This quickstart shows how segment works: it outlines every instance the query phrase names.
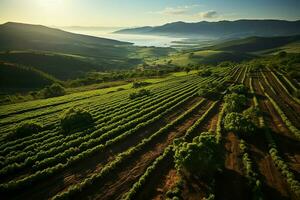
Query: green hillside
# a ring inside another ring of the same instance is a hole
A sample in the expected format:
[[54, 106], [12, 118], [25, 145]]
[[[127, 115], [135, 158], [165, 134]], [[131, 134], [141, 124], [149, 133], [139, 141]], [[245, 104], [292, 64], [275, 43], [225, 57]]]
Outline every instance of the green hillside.
[[1, 92], [10, 93], [14, 93], [12, 92], [18, 91], [41, 88], [54, 82], [58, 80], [36, 69], [13, 64], [0, 62], [0, 88]]
[[251, 37], [243, 39], [233, 40], [218, 44], [214, 46], [207, 48], [210, 49], [225, 51], [244, 52], [255, 52], [260, 51], [277, 48], [299, 41], [300, 41], [300, 35], [296, 35], [298, 36], [275, 37]]
[[83, 75], [84, 73], [92, 70], [101, 69], [100, 65], [95, 65], [87, 61], [82, 58], [78, 58], [70, 56], [39, 52], [21, 51], [22, 52], [15, 51], [17, 52], [0, 53], [0, 60], [2, 61], [19, 64], [29, 66], [44, 72], [53, 76], [60, 80], [64, 80], [73, 79]]

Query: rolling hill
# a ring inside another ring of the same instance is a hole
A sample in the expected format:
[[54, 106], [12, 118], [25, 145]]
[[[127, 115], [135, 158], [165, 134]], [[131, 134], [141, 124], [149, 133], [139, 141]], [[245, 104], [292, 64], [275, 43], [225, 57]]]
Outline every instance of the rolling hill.
[[225, 51], [240, 52], [253, 52], [262, 51], [270, 49], [279, 48], [286, 45], [300, 41], [300, 35], [296, 35], [297, 36], [272, 37], [250, 37], [242, 39], [234, 40], [227, 41], [208, 48], [209, 49]]
[[0, 61], [33, 68], [63, 81], [82, 77], [86, 72], [95, 71], [100, 71], [124, 69], [129, 69], [143, 63], [143, 57], [146, 56], [150, 57], [164, 55], [173, 50], [170, 48], [152, 48], [140, 47], [133, 46], [131, 43], [85, 35], [68, 32], [59, 29], [46, 27], [47, 26], [9, 22], [4, 24], [0, 25]]
[[169, 35], [183, 37], [197, 37], [202, 36], [222, 38], [234, 38], [238, 37], [259, 36], [278, 36], [295, 35], [300, 34], [300, 21], [269, 20], [238, 20], [236, 21], [225, 21], [211, 22], [203, 21], [195, 23], [191, 23], [179, 22], [170, 23], [160, 26], [148, 27], [150, 26], [129, 29], [125, 29], [117, 31], [116, 33], [123, 34], [138, 34], [161, 35]]

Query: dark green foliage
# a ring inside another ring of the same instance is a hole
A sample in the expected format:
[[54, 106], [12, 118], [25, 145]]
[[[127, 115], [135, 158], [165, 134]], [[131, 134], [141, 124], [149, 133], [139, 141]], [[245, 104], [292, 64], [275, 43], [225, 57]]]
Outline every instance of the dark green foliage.
[[242, 111], [245, 107], [247, 103], [247, 97], [246, 99], [245, 95], [235, 94], [237, 93], [231, 93], [233, 94], [229, 94], [225, 95], [224, 99], [226, 106], [226, 112], [238, 112]]
[[256, 129], [254, 124], [250, 120], [239, 113], [232, 112], [232, 113], [227, 114], [224, 119], [224, 128], [228, 131], [232, 131], [236, 133], [244, 134], [245, 135], [253, 133], [255, 130]]
[[185, 142], [181, 143], [175, 147], [175, 155], [174, 157], [176, 165], [176, 168], [180, 171], [184, 173], [186, 172], [208, 178], [212, 176], [218, 169], [220, 169], [223, 163], [223, 153], [221, 147], [217, 142], [216, 138], [212, 133], [204, 132], [199, 136], [193, 139], [192, 143]]
[[133, 82], [133, 86], [131, 87], [136, 88], [138, 88], [146, 86], [150, 84], [151, 83], [145, 82]]
[[15, 138], [20, 138], [28, 136], [34, 134], [38, 133], [42, 128], [42, 127], [39, 123], [33, 122], [29, 121], [31, 122], [26, 122], [19, 124], [14, 132], [8, 135], [8, 137]]
[[243, 111], [243, 116], [247, 119], [252, 121], [253, 122], [258, 120], [258, 117], [262, 115], [262, 114], [259, 108], [257, 107], [251, 106], [251, 107]]
[[167, 199], [171, 200], [172, 198], [172, 200], [177, 198], [178, 199], [182, 199], [181, 195], [183, 190], [184, 184], [183, 180], [181, 179], [178, 181], [177, 181], [175, 185], [167, 191], [166, 195]]
[[187, 74], [191, 71], [191, 67], [185, 67], [184, 70]]
[[235, 85], [230, 87], [229, 90], [231, 93], [234, 93], [246, 95], [248, 91], [248, 89], [245, 85], [241, 84], [239, 85]]
[[202, 77], [206, 77], [211, 76], [212, 72], [211, 70], [207, 69], [206, 70], [202, 70], [198, 72], [198, 75]]
[[41, 91], [45, 98], [47, 98], [61, 96], [65, 95], [65, 89], [59, 84], [55, 83], [51, 85], [52, 86], [47, 87]]
[[214, 100], [219, 98], [220, 94], [225, 88], [224, 83], [219, 83], [221, 82], [212, 81], [214, 82], [209, 82], [201, 88], [199, 89], [198, 94], [199, 96], [211, 99], [215, 99]]
[[61, 125], [62, 129], [66, 132], [69, 132], [78, 129], [84, 128], [92, 125], [93, 123], [93, 119], [90, 113], [86, 111], [81, 109], [77, 109], [71, 108], [64, 113], [61, 118]]
[[152, 93], [150, 91], [145, 89], [142, 89], [137, 92], [134, 92], [129, 95], [130, 100], [131, 99], [134, 99], [139, 97], [146, 96], [150, 95]]
[[32, 68], [20, 66], [19, 65], [3, 63], [0, 62], [0, 89], [3, 91], [13, 92], [16, 91], [24, 91], [28, 90], [41, 88], [51, 84], [53, 81], [50, 77], [44, 74], [43, 73]]

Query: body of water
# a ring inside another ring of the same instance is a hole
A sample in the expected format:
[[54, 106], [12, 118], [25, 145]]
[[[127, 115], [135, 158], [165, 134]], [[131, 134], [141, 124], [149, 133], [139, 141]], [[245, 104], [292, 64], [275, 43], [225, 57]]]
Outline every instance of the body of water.
[[132, 43], [137, 46], [148, 46], [165, 47], [169, 47], [173, 45], [171, 44], [175, 45], [171, 42], [176, 41], [181, 41], [185, 39], [186, 38], [181, 38], [162, 36], [144, 35], [124, 34], [117, 34], [111, 33], [117, 30], [114, 30], [86, 30], [82, 29], [62, 28], [66, 31], [87, 35], [88, 35], [105, 38], [112, 39], [120, 41], [128, 42]]

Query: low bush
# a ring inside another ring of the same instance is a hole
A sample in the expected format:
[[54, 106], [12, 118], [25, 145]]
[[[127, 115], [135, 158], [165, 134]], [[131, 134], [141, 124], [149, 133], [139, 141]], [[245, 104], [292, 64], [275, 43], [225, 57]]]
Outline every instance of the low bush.
[[66, 92], [65, 91], [64, 87], [63, 87], [59, 84], [55, 83], [50, 86], [45, 88], [41, 91], [44, 97], [47, 98], [61, 96], [65, 95]]
[[224, 96], [224, 100], [226, 105], [226, 112], [230, 113], [231, 112], [239, 112], [243, 110], [246, 106], [247, 102], [247, 98], [243, 95], [234, 93], [230, 94], [228, 94]]
[[139, 90], [138, 92], [134, 92], [129, 95], [129, 98], [132, 99], [139, 98], [137, 97], [147, 96], [151, 94], [149, 90], [143, 89]]
[[221, 168], [224, 159], [223, 154], [221, 147], [218, 143], [215, 136], [208, 132], [204, 132], [199, 136], [194, 138], [192, 143], [184, 142], [175, 145], [175, 153], [174, 158], [176, 167], [178, 171], [189, 174], [193, 175], [197, 175], [208, 178], [213, 176], [216, 171]]
[[246, 95], [248, 91], [247, 87], [245, 85], [241, 84], [239, 85], [235, 85], [230, 87], [229, 90], [231, 93], [234, 93]]
[[93, 119], [90, 113], [86, 111], [81, 109], [77, 109], [71, 108], [64, 113], [61, 118], [61, 127], [65, 132], [69, 132], [74, 130], [79, 129], [90, 126], [93, 124]]
[[198, 75], [202, 77], [207, 77], [212, 75], [212, 71], [207, 69], [205, 70], [200, 71], [199, 70]]
[[138, 88], [146, 86], [150, 84], [151, 83], [145, 82], [133, 82], [132, 88]]
[[30, 121], [29, 122], [25, 122], [18, 125], [15, 131], [8, 135], [8, 137], [13, 138], [20, 138], [28, 136], [34, 134], [38, 133], [42, 128], [42, 126], [38, 123]]
[[256, 128], [252, 121], [242, 115], [243, 114], [233, 112], [228, 114], [227, 114], [224, 119], [224, 127], [227, 131], [231, 131], [245, 135], [248, 135], [255, 132]]

